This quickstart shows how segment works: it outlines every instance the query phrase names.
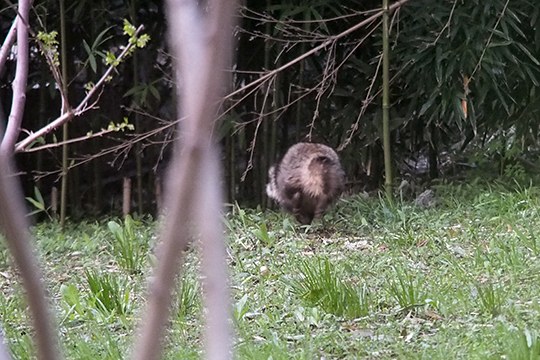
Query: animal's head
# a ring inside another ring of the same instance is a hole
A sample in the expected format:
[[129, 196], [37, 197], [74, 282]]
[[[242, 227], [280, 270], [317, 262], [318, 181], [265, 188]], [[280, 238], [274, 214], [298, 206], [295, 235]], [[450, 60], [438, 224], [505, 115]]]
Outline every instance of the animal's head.
[[314, 218], [314, 214], [312, 213], [305, 212], [301, 212], [299, 213], [295, 213], [294, 215], [296, 219], [299, 223], [303, 225], [307, 225], [311, 224]]

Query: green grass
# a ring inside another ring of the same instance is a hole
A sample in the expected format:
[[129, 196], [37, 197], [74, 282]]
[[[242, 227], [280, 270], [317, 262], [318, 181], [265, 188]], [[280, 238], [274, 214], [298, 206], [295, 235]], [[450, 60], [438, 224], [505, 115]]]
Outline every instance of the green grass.
[[[235, 345], [236, 358], [244, 359], [540, 359], [540, 218], [540, 187], [508, 183], [472, 181], [468, 184], [436, 186], [437, 207], [423, 210], [407, 202], [392, 203], [374, 196], [368, 199], [353, 196], [341, 200], [335, 209], [321, 221], [305, 227], [298, 226], [287, 214], [234, 207], [227, 219], [229, 259], [233, 300], [231, 312], [236, 332]], [[103, 222], [70, 224], [63, 235], [54, 223], [40, 224], [33, 228], [60, 330], [64, 352], [67, 359], [118, 359], [126, 357], [144, 301], [146, 282], [154, 258], [149, 253], [155, 240], [156, 223], [148, 219], [108, 220]], [[197, 270], [200, 264], [196, 250], [189, 250], [184, 266], [184, 278], [179, 282], [167, 336], [165, 359], [199, 359], [202, 355], [202, 318], [201, 284]], [[4, 249], [0, 247], [0, 320], [14, 359], [30, 359], [34, 356], [30, 334], [28, 314], [17, 276]]]

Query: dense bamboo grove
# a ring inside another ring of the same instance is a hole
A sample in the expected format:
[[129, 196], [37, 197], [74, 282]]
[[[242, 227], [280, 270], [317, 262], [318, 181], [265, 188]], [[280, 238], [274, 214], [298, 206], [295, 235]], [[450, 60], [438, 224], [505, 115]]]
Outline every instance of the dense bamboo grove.
[[[132, 178], [132, 212], [155, 213], [163, 170], [171, 153], [171, 143], [175, 138], [176, 108], [171, 69], [171, 56], [165, 44], [166, 26], [162, 1], [69, 1], [61, 8], [61, 1], [35, 1], [30, 14], [30, 69], [22, 131], [15, 148], [27, 195], [39, 200], [33, 188], [37, 186], [47, 206], [52, 204], [54, 188], [61, 189], [62, 174], [66, 174], [67, 214], [72, 217], [121, 212], [123, 178]], [[382, 22], [380, 1], [265, 1], [247, 1], [239, 13], [237, 57], [226, 97], [221, 106], [225, 116], [214, 133], [221, 140], [229, 200], [251, 205], [266, 204], [263, 192], [268, 166], [291, 144], [299, 140], [322, 141], [339, 149], [352, 191], [377, 188], [384, 183], [382, 140]], [[539, 96], [538, 92], [540, 31], [539, 20], [540, 4], [524, 0], [448, 1], [411, 0], [388, 4], [395, 10], [389, 13], [390, 86], [389, 101], [392, 159], [398, 178], [410, 172], [418, 179], [444, 176], [459, 163], [474, 164], [497, 161], [499, 172], [517, 164], [533, 169], [537, 149]], [[107, 70], [108, 52], [118, 56], [131, 37], [123, 32], [126, 19], [151, 39], [117, 64], [103, 88], [87, 105], [94, 108], [71, 120], [65, 136], [60, 128], [22, 146], [27, 136], [59, 117], [63, 106], [54, 75], [43, 52], [56, 55], [68, 99], [76, 105]], [[10, 55], [5, 71], [0, 72], [0, 98], [2, 125], [10, 112], [15, 57]], [[0, 9], [0, 39], [6, 38], [17, 9], [7, 5]], [[67, 144], [63, 161], [62, 140], [77, 140]]]

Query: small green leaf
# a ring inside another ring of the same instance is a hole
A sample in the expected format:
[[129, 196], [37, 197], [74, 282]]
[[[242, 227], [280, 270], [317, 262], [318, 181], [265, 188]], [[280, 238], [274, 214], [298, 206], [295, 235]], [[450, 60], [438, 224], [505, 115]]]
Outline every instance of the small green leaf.
[[112, 52], [108, 51], [106, 53], [105, 63], [108, 65], [112, 65], [116, 66], [117, 59], [115, 55]]
[[135, 35], [136, 29], [127, 19], [124, 19], [124, 23], [123, 28], [124, 34], [128, 35], [128, 36], [132, 37]]
[[137, 40], [136, 44], [138, 48], [144, 48], [150, 40], [150, 36], [146, 34], [142, 34]]

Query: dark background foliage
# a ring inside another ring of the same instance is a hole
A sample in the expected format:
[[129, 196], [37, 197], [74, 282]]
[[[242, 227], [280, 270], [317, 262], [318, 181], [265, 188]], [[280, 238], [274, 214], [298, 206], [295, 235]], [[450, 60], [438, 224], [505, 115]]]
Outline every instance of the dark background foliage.
[[[470, 167], [496, 163], [497, 167], [488, 168], [495, 174], [504, 174], [509, 165], [535, 171], [540, 108], [538, 95], [540, 27], [538, 18], [540, 5], [530, 1], [446, 1], [412, 0], [391, 15], [391, 118], [393, 162], [399, 176], [425, 180], [452, 176], [460, 164]], [[228, 200], [253, 206], [266, 204], [264, 189], [267, 168], [292, 143], [302, 140], [321, 141], [338, 148], [348, 175], [351, 191], [376, 189], [382, 183], [384, 170], [381, 141], [380, 58], [382, 45], [380, 19], [333, 41], [329, 40], [365, 19], [381, 7], [379, 1], [259, 1], [247, 0], [239, 11], [236, 60], [229, 91], [237, 90], [327, 41], [326, 46], [293, 65], [275, 73], [257, 87], [249, 87], [230, 96], [223, 103], [224, 115], [216, 133], [222, 145]], [[165, 26], [162, 1], [70, 1], [64, 14], [60, 14], [57, 0], [34, 1], [31, 23], [34, 33], [58, 31], [60, 15], [64, 15], [67, 22], [67, 36], [69, 95], [74, 103], [84, 95], [84, 85], [98, 80], [105, 68], [101, 55], [106, 51], [116, 51], [127, 39], [122, 33], [123, 18], [136, 25], [143, 24], [151, 39], [149, 44], [120, 65], [101, 95], [96, 108], [70, 124], [69, 135], [74, 138], [128, 119], [136, 131], [117, 132], [70, 145], [69, 215], [75, 217], [119, 212], [123, 177], [137, 178], [133, 203], [139, 213], [156, 212], [155, 190], [167, 161], [171, 141], [175, 136], [176, 105], [172, 101], [174, 89], [170, 68], [170, 57], [164, 40]], [[33, 39], [32, 44], [30, 76], [23, 128], [29, 132], [59, 116], [61, 103], [51, 74]], [[61, 165], [60, 147], [37, 152], [19, 153], [17, 159], [27, 193], [31, 194], [35, 185], [47, 197], [59, 180]], [[14, 64], [12, 58], [0, 80], [0, 101], [4, 114], [9, 113]], [[4, 38], [15, 14], [13, 7], [0, 9], [0, 36]], [[60, 140], [61, 129], [44, 138], [47, 143]]]

